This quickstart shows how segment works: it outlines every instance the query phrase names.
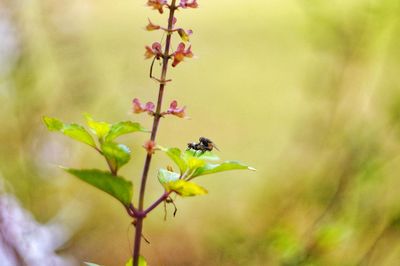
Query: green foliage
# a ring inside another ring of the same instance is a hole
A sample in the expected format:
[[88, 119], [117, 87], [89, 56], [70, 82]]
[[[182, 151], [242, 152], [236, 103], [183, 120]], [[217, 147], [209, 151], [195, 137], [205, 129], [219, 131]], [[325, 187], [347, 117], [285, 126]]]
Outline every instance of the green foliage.
[[95, 169], [87, 170], [83, 170], [66, 168], [65, 171], [66, 171], [84, 181], [116, 198], [118, 200], [125, 206], [129, 206], [132, 200], [133, 192], [133, 186], [131, 182], [124, 179], [123, 177], [115, 176], [107, 172]]
[[116, 171], [115, 172], [127, 163], [128, 163], [131, 157], [130, 153], [131, 153], [129, 148], [126, 145], [113, 142], [106, 142], [101, 145], [101, 149], [103, 153], [103, 154], [110, 164], [112, 168]]
[[86, 130], [83, 126], [76, 124], [70, 124], [64, 123], [61, 121], [55, 118], [45, 117], [43, 117], [44, 122], [47, 127], [50, 131], [58, 131], [71, 138], [81, 142], [89, 145], [95, 148], [97, 146], [96, 145], [92, 137]]
[[186, 180], [179, 179], [180, 175], [177, 173], [173, 172], [163, 169], [159, 169], [158, 175], [158, 179], [165, 189], [165, 190], [169, 192], [172, 191], [176, 193], [181, 196], [186, 197], [207, 194], [207, 190], [198, 185], [194, 183], [185, 181]]
[[191, 149], [184, 151], [184, 156], [188, 158], [191, 157], [193, 157], [201, 159], [207, 161], [219, 161], [220, 159], [215, 153], [207, 151], [203, 153], [198, 152], [200, 151], [195, 151]]
[[111, 128], [111, 124], [110, 124], [106, 122], [94, 121], [90, 114], [85, 114], [85, 117], [88, 125], [93, 133], [98, 137], [100, 142], [102, 142], [103, 138], [108, 134]]
[[158, 172], [158, 178], [161, 184], [163, 184], [176, 181], [179, 180], [180, 175], [177, 173], [166, 170], [161, 168]]
[[109, 142], [122, 135], [131, 133], [136, 132], [148, 132], [138, 123], [137, 123], [129, 121], [122, 121], [124, 122], [119, 122], [112, 125], [110, 130], [106, 136], [105, 135], [105, 140]]
[[[106, 122], [95, 121], [89, 114], [85, 114], [86, 121], [93, 134], [97, 136], [100, 143], [107, 142], [112, 142], [116, 138], [122, 135], [131, 133], [136, 132], [147, 132], [139, 123], [128, 121], [118, 122], [114, 124], [110, 124]], [[70, 124], [64, 123], [58, 119], [44, 116], [43, 120], [45, 124], [50, 131], [58, 131], [74, 139], [87, 144], [93, 147], [97, 147], [92, 137], [89, 133], [83, 126], [76, 124]]]
[[[138, 265], [141, 266], [146, 266], [148, 265], [144, 257], [143, 256], [139, 256], [139, 260]], [[126, 266], [132, 266], [133, 264], [132, 259], [131, 257], [125, 265]]]
[[181, 179], [191, 179], [198, 176], [209, 174], [217, 173], [230, 170], [241, 170], [239, 169], [256, 170], [249, 166], [236, 161], [226, 161], [222, 163], [218, 164], [212, 164], [207, 161], [216, 161], [220, 158], [211, 152], [206, 152], [202, 154], [189, 150], [182, 153], [179, 148], [161, 148], [174, 163], [179, 167]]
[[76, 124], [67, 124], [55, 118], [45, 117], [43, 119], [45, 124], [50, 131], [58, 131], [74, 139], [89, 145], [97, 150], [105, 157], [112, 173], [116, 174], [119, 169], [124, 165], [129, 162], [131, 155], [130, 149], [125, 145], [114, 142], [114, 139], [122, 135], [135, 132], [145, 132], [146, 130], [138, 123], [128, 121], [118, 122], [114, 124], [94, 120], [89, 114], [85, 114], [86, 121], [92, 133], [95, 134], [101, 147], [98, 148], [94, 140], [87, 130], [83, 126]]
[[204, 166], [197, 168], [197, 169], [192, 176], [193, 177], [209, 174], [217, 173], [225, 171], [234, 170], [241, 170], [245, 169], [254, 171], [255, 169], [239, 162], [237, 161], [226, 161], [220, 164], [205, 164]]
[[183, 197], [188, 197], [192, 196], [203, 195], [208, 193], [206, 189], [192, 182], [190, 182], [183, 180], [176, 180], [178, 181], [169, 182], [164, 184], [164, 186], [168, 192], [173, 191], [179, 195]]
[[184, 159], [183, 159], [181, 150], [178, 148], [172, 148], [164, 149], [166, 148], [161, 148], [162, 151], [166, 152], [166, 154], [171, 158], [169, 159], [173, 160], [180, 170], [181, 175], [185, 172], [187, 168], [187, 164]]
[[188, 181], [198, 176], [232, 170], [238, 170], [242, 169], [255, 170], [255, 169], [239, 162], [233, 161], [228, 161], [218, 164], [212, 164], [207, 161], [216, 161], [220, 158], [211, 152], [200, 153], [190, 150], [183, 152], [178, 148], [161, 148], [174, 163], [178, 166], [180, 173], [171, 172], [165, 169], [159, 169], [158, 176], [159, 181], [168, 192], [172, 191], [183, 197], [202, 195], [207, 194], [207, 190], [196, 184]]

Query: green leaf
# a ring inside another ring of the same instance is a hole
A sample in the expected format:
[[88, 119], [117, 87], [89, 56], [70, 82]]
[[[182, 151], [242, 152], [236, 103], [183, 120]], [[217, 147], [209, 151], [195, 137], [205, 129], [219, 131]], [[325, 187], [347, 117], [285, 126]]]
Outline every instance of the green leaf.
[[124, 206], [129, 206], [131, 202], [133, 194], [133, 187], [132, 183], [119, 176], [114, 176], [110, 173], [95, 169], [83, 170], [77, 169], [65, 168], [65, 172], [66, 171], [84, 181], [105, 192], [112, 196], [121, 202]]
[[192, 196], [203, 195], [208, 193], [207, 190], [200, 186], [194, 183], [182, 180], [176, 180], [178, 181], [174, 181], [163, 184], [167, 191], [173, 191], [175, 192], [179, 195], [183, 197], [188, 197]]
[[[146, 266], [148, 265], [144, 257], [143, 256], [139, 256], [139, 260], [138, 265], [141, 266]], [[125, 265], [126, 266], [133, 266], [133, 262], [131, 257]]]
[[103, 139], [103, 137], [107, 135], [111, 128], [111, 124], [107, 123], [108, 122], [94, 121], [90, 114], [85, 114], [85, 117], [88, 125], [93, 133], [101, 140]]
[[209, 161], [217, 161], [221, 159], [215, 154], [211, 152], [207, 151], [203, 153], [199, 153], [198, 151], [195, 151], [191, 149], [184, 151], [184, 158], [195, 157], [202, 160]]
[[96, 147], [96, 145], [91, 135], [87, 132], [85, 128], [80, 125], [76, 124], [65, 124], [62, 130], [62, 133], [76, 140], [80, 141], [89, 145], [93, 147]]
[[139, 257], [139, 261], [138, 265], [141, 266], [147, 266], [148, 265], [144, 257], [142, 256]]
[[43, 119], [43, 120], [49, 131], [59, 131], [63, 128], [64, 124], [59, 120], [55, 118], [52, 118], [44, 116]]
[[207, 164], [202, 167], [198, 168], [192, 176], [192, 178], [197, 176], [211, 174], [225, 171], [234, 170], [239, 170], [244, 169], [255, 171], [256, 169], [249, 166], [236, 161], [226, 161], [220, 164]]
[[162, 168], [158, 170], [158, 178], [161, 184], [163, 185], [167, 183], [176, 181], [179, 179], [180, 175], [178, 173], [167, 171], [169, 170], [163, 169]]
[[139, 131], [145, 132], [146, 131], [139, 123], [135, 123], [130, 121], [126, 121], [122, 122], [119, 122], [115, 124], [112, 125], [110, 130], [108, 134], [106, 135], [105, 140], [107, 141], [111, 141], [120, 136], [126, 134]]
[[96, 145], [92, 137], [86, 130], [83, 126], [76, 124], [67, 124], [55, 118], [45, 117], [43, 117], [44, 122], [47, 127], [50, 131], [58, 131], [71, 138], [89, 145], [95, 148], [96, 148]]
[[161, 148], [162, 151], [166, 152], [167, 156], [171, 158], [179, 168], [182, 175], [185, 172], [188, 167], [187, 162], [183, 159], [181, 150], [178, 148]]
[[205, 161], [194, 157], [189, 157], [187, 161], [188, 166], [191, 171], [193, 171], [201, 167], [203, 167], [206, 163]]
[[131, 152], [129, 148], [125, 145], [123, 144], [119, 144], [112, 142], [104, 142], [101, 147], [103, 154], [108, 160], [116, 170], [119, 169], [129, 161], [131, 157]]

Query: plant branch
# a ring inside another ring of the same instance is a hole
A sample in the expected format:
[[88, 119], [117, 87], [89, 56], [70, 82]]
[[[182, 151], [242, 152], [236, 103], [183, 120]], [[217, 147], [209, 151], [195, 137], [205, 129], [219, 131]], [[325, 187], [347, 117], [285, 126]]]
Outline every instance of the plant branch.
[[150, 212], [155, 208], [161, 203], [166, 200], [169, 196], [171, 192], [166, 192], [162, 194], [159, 199], [155, 201], [152, 205], [147, 208], [144, 212], [146, 214]]
[[[161, 109], [164, 92], [165, 85], [168, 66], [169, 56], [163, 56], [163, 62], [158, 97], [156, 109], [156, 112], [154, 113], [154, 117], [151, 135], [151, 141], [155, 141], [161, 115]], [[147, 179], [150, 166], [152, 158], [152, 154], [150, 152], [146, 156], [145, 162], [142, 175], [138, 207], [138, 213], [143, 213], [144, 198]], [[135, 238], [133, 254], [133, 266], [138, 266], [140, 251], [141, 240], [143, 225], [143, 221], [144, 217], [138, 216], [136, 223]], [[176, 8], [175, 4], [176, 0], [172, 0], [169, 10], [168, 29], [172, 30], [173, 26], [173, 22], [174, 14]], [[168, 33], [165, 44], [164, 55], [168, 55], [170, 50], [171, 40], [171, 33]]]

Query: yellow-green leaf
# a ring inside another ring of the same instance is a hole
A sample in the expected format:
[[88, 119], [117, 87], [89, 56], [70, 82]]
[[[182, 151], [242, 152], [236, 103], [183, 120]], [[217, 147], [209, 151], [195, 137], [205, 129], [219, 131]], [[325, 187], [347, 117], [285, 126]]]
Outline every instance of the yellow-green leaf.
[[177, 181], [179, 179], [180, 175], [177, 173], [169, 171], [165, 169], [162, 168], [158, 170], [158, 178], [160, 182], [163, 186], [168, 183], [171, 182]]
[[189, 157], [187, 161], [188, 166], [191, 171], [192, 171], [199, 168], [204, 166], [207, 163], [203, 160], [199, 159], [195, 157]]
[[183, 157], [186, 158], [195, 157], [202, 160], [209, 161], [217, 161], [221, 159], [215, 154], [215, 153], [207, 151], [206, 152], [202, 152], [196, 151], [192, 149], [189, 149], [184, 152]]
[[89, 114], [85, 114], [85, 117], [88, 125], [94, 134], [101, 140], [103, 139], [103, 137], [107, 135], [111, 128], [111, 124], [107, 123], [108, 122], [95, 121]]
[[139, 131], [143, 132], [147, 131], [138, 123], [133, 122], [129, 121], [125, 121], [123, 122], [119, 122], [115, 124], [112, 125], [110, 130], [108, 134], [104, 137], [106, 141], [111, 141], [118, 137], [122, 135], [131, 133]]
[[[144, 257], [143, 256], [139, 256], [139, 260], [138, 265], [141, 266], [146, 266], [148, 265]], [[126, 266], [133, 266], [133, 262], [131, 257], [125, 265]]]
[[186, 170], [188, 167], [187, 163], [183, 158], [181, 150], [178, 148], [161, 148], [162, 151], [166, 152], [167, 156], [174, 161], [179, 168], [182, 175]]
[[112, 142], [106, 142], [101, 145], [101, 148], [104, 155], [112, 165], [114, 169], [118, 170], [119, 169], [129, 161], [131, 157], [131, 152], [129, 148], [125, 145]]
[[43, 120], [49, 131], [59, 131], [63, 128], [64, 124], [64, 123], [59, 120], [58, 119], [44, 116], [43, 119]]
[[95, 169], [83, 170], [85, 169], [77, 169], [65, 168], [64, 170], [73, 175], [99, 189], [107, 193], [115, 198], [121, 202], [124, 206], [129, 206], [131, 202], [133, 194], [133, 187], [132, 183], [119, 176], [115, 176], [110, 173]]
[[192, 196], [203, 195], [208, 193], [206, 189], [192, 182], [190, 182], [182, 180], [176, 180], [178, 181], [169, 182], [164, 185], [168, 192], [169, 191], [173, 191], [177, 193], [179, 195], [183, 197], [188, 197]]
[[192, 174], [192, 178], [197, 176], [216, 173], [225, 171], [234, 170], [250, 170], [255, 171], [256, 169], [247, 165], [241, 163], [237, 161], [226, 161], [220, 164], [207, 164], [197, 169], [193, 175]]
[[50, 131], [58, 131], [71, 138], [96, 148], [96, 145], [92, 137], [83, 126], [76, 124], [72, 123], [72, 124], [63, 123], [63, 122], [55, 118], [46, 117], [42, 117], [45, 124]]

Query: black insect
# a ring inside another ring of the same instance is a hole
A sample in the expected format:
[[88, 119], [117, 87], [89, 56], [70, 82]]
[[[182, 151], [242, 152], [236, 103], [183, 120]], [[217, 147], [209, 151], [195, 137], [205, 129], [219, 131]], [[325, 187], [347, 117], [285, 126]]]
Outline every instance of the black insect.
[[212, 151], [213, 149], [214, 148], [218, 150], [219, 152], [219, 150], [213, 142], [209, 139], [204, 137], [200, 137], [198, 143], [188, 143], [187, 148], [188, 150], [191, 149], [195, 150], [197, 153], [197, 151], [201, 151], [201, 154], [207, 151]]

